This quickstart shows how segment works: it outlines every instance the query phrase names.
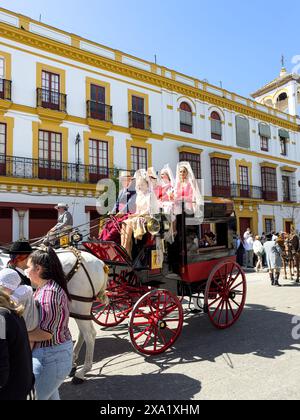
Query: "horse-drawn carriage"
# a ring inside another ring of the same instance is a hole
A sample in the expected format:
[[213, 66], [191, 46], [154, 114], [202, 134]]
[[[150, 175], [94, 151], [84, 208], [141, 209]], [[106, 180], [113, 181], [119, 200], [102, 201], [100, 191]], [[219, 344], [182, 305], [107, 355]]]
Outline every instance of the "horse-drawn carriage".
[[239, 318], [245, 305], [247, 288], [245, 275], [240, 266], [236, 263], [234, 237], [236, 230], [236, 219], [231, 202], [217, 203], [205, 203], [204, 220], [188, 216], [184, 211], [177, 218], [177, 233], [174, 244], [166, 244], [163, 238], [170, 227], [169, 222], [161, 215], [148, 222], [148, 233], [135, 251], [133, 260], [131, 259], [123, 248], [115, 242], [92, 241], [82, 243], [86, 249], [110, 267], [110, 274], [107, 292], [110, 304], [106, 305], [99, 300], [94, 303], [92, 309], [93, 320], [102, 327], [114, 327], [129, 319], [129, 334], [132, 345], [138, 352], [148, 355], [161, 354], [174, 345], [181, 333], [184, 321], [184, 313], [187, 307], [194, 312], [204, 312], [216, 328], [225, 329], [232, 326]]

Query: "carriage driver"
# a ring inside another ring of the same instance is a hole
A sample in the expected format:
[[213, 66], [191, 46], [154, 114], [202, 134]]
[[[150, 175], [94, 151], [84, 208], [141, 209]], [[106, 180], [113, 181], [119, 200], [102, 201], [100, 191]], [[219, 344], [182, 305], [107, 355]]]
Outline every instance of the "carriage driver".
[[68, 210], [69, 210], [69, 206], [67, 204], [63, 203], [59, 203], [55, 208], [58, 212], [58, 219], [57, 224], [49, 231], [49, 235], [50, 234], [58, 236], [63, 233], [67, 233], [71, 231], [73, 227], [73, 218], [71, 214]]

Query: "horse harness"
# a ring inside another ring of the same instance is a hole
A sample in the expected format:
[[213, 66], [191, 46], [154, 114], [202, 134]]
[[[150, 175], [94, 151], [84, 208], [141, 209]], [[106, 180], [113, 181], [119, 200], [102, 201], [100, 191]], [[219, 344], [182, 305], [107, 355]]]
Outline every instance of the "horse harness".
[[[93, 296], [94, 297], [88, 298], [70, 294], [70, 298], [73, 300], [77, 302], [88, 303], [93, 303], [97, 298], [94, 286], [88, 271], [82, 261], [82, 259], [81, 252], [77, 249], [73, 247], [68, 248], [68, 250], [73, 253], [73, 254], [76, 258], [75, 264], [70, 272], [66, 277], [67, 283], [69, 283], [80, 268], [81, 267], [84, 271], [87, 277], [92, 290]], [[89, 321], [93, 319], [93, 315], [81, 315], [73, 313], [70, 313], [70, 317], [79, 320]]]

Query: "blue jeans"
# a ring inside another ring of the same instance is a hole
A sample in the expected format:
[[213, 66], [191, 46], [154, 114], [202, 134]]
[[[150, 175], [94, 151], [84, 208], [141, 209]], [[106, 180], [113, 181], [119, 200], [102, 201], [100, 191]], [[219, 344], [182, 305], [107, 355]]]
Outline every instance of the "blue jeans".
[[72, 368], [73, 350], [73, 345], [72, 340], [61, 345], [45, 348], [37, 349], [33, 351], [33, 370], [35, 377], [35, 381], [36, 395], [38, 400], [60, 400], [59, 392], [59, 388], [70, 373]]

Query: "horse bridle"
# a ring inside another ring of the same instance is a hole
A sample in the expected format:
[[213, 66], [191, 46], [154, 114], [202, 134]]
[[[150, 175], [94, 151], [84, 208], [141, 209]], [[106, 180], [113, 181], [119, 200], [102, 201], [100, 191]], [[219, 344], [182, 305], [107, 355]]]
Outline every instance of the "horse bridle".
[[[87, 298], [71, 294], [70, 297], [73, 300], [77, 302], [88, 303], [92, 303], [97, 299], [97, 295], [96, 295], [94, 286], [88, 271], [82, 261], [82, 259], [81, 252], [77, 249], [73, 247], [69, 247], [68, 251], [72, 252], [76, 259], [76, 261], [72, 269], [68, 275], [67, 274], [66, 279], [68, 284], [81, 267], [84, 271], [87, 277], [93, 293], [93, 297], [89, 298]], [[93, 319], [93, 315], [81, 315], [73, 313], [70, 313], [70, 317], [78, 320], [82, 320], [89, 321]]]

